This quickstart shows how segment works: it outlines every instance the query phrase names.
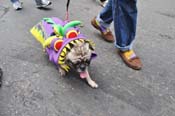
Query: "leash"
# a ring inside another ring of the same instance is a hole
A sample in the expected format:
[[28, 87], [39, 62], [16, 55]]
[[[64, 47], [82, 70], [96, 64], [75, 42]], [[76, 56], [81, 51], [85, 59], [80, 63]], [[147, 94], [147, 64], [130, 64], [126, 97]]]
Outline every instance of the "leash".
[[66, 20], [69, 20], [69, 11], [68, 13], [69, 8], [70, 0], [67, 0], [66, 11]]
[[[69, 10], [68, 12], [69, 8], [70, 0], [67, 0], [66, 8], [66, 12], [65, 21], [69, 21]], [[82, 27], [85, 25], [82, 24], [78, 26]]]

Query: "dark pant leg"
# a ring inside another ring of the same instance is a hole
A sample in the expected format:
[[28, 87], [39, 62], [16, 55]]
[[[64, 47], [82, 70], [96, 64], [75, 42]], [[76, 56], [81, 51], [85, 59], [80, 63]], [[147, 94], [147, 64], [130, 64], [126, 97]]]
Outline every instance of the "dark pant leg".
[[113, 0], [113, 12], [114, 26], [116, 38], [116, 46], [124, 47], [129, 46], [130, 46], [133, 41], [135, 38], [136, 30], [137, 14], [137, 8], [136, 4], [137, 0]]
[[17, 1], [19, 0], [9, 0], [13, 3]]
[[104, 23], [111, 24], [112, 20], [113, 22], [112, 8], [112, 0], [109, 0], [107, 4], [102, 10], [100, 13], [100, 17], [103, 21]]

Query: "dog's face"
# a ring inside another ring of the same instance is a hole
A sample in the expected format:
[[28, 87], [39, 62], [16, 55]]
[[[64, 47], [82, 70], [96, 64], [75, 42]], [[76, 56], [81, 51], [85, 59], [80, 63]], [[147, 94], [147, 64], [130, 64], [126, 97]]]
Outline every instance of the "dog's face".
[[79, 43], [73, 47], [67, 55], [66, 58], [66, 64], [77, 71], [80, 75], [81, 78], [86, 78], [88, 71], [88, 67], [90, 64], [91, 60], [91, 56], [94, 51], [91, 49], [90, 48], [90, 44], [86, 42], [84, 43]]

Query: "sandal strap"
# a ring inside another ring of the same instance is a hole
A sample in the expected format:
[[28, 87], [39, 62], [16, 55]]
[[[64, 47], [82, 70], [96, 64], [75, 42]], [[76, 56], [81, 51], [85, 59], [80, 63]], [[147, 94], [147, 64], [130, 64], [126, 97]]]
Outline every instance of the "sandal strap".
[[130, 62], [137, 59], [141, 59], [137, 56], [133, 57], [127, 60]]
[[123, 52], [123, 55], [129, 60], [133, 60], [131, 59], [137, 58], [137, 57], [134, 51], [133, 50], [130, 50]]

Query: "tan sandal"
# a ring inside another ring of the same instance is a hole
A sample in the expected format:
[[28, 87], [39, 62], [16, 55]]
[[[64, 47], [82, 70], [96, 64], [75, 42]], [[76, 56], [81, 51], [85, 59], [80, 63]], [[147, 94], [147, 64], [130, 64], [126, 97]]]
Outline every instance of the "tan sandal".
[[123, 51], [125, 52], [121, 51], [118, 51], [118, 52], [122, 59], [128, 67], [129, 67], [136, 70], [140, 70], [142, 68], [142, 64], [140, 58], [137, 56], [136, 55], [133, 50], [128, 50], [130, 51]]

